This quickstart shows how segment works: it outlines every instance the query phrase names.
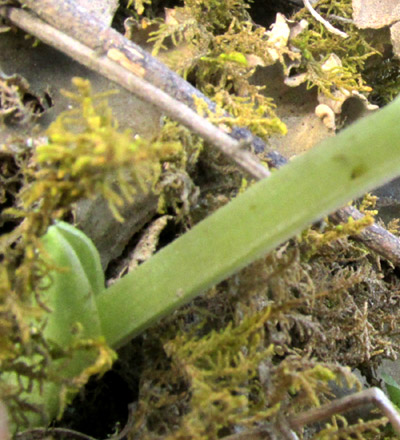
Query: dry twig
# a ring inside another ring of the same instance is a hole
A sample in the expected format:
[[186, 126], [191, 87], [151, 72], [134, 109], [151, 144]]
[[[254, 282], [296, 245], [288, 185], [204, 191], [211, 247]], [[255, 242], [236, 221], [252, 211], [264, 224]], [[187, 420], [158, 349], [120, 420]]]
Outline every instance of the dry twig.
[[328, 31], [343, 38], [348, 38], [348, 34], [336, 28], [332, 25], [319, 14], [312, 6], [309, 0], [303, 0], [304, 5], [306, 8], [315, 19], [319, 22], [323, 24]]
[[[363, 243], [368, 248], [374, 251], [388, 260], [397, 265], [400, 265], [400, 255], [399, 238], [378, 224], [375, 223], [364, 229], [352, 238]], [[355, 220], [359, 220], [365, 215], [352, 206], [347, 206], [330, 215], [330, 218], [336, 223], [346, 222], [350, 217]]]
[[283, 431], [281, 426], [276, 426], [263, 427], [238, 434], [231, 435], [223, 438], [223, 440], [268, 440], [275, 437], [270, 434], [275, 431], [279, 431], [281, 437], [287, 440], [293, 440], [298, 438], [294, 432], [306, 425], [311, 424], [325, 420], [334, 415], [354, 410], [367, 405], [372, 404], [379, 408], [388, 419], [395, 431], [400, 435], [400, 415], [391, 402], [379, 388], [371, 388], [333, 401], [320, 407], [299, 414], [287, 420], [286, 424], [293, 430], [289, 432]]
[[367, 405], [371, 403], [378, 407], [388, 419], [397, 433], [400, 434], [400, 415], [393, 405], [392, 403], [380, 389], [374, 387], [333, 401], [327, 404], [304, 413], [302, 413], [292, 418], [289, 422], [290, 427], [295, 430], [300, 428], [305, 425], [321, 421], [334, 415], [350, 411]]
[[51, 436], [56, 440], [97, 440], [92, 437], [82, 433], [72, 430], [64, 428], [35, 428], [16, 434], [15, 436], [15, 440], [46, 440]]
[[108, 57], [100, 56], [92, 49], [68, 36], [29, 13], [21, 9], [13, 8], [4, 9], [0, 12], [16, 25], [50, 45], [55, 47], [90, 68], [98, 72], [122, 86], [147, 102], [152, 104], [174, 119], [178, 121], [209, 142], [217, 147], [253, 177], [260, 179], [268, 176], [269, 172], [254, 155], [242, 149], [239, 142], [223, 131], [199, 115], [185, 104], [175, 99], [160, 89], [137, 76]]

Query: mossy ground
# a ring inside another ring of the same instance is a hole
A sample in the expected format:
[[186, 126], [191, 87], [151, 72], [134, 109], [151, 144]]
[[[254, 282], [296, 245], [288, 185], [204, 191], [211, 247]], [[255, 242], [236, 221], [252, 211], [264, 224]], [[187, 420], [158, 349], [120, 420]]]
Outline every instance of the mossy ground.
[[[349, 237], [366, 224], [334, 225], [326, 219], [181, 309], [123, 349], [114, 370], [101, 381], [91, 382], [84, 400], [67, 410], [63, 423], [100, 438], [125, 421], [127, 402], [134, 401], [134, 420], [129, 439], [214, 439], [267, 424], [273, 432], [282, 419], [333, 399], [330, 381], [350, 388], [359, 381], [350, 371], [358, 367], [369, 379], [383, 358], [395, 359], [399, 343], [396, 327], [399, 317], [399, 281], [397, 269]], [[1, 300], [1, 358], [6, 369], [21, 368], [16, 359], [27, 349], [37, 351], [44, 359], [50, 354], [38, 335], [32, 338], [24, 320], [31, 312], [28, 296], [33, 292], [40, 294], [39, 282], [47, 266], [37, 256], [38, 239], [53, 219], [70, 217], [72, 202], [101, 192], [118, 218], [120, 204], [152, 186], [160, 196], [159, 209], [175, 217], [175, 224], [161, 236], [160, 243], [167, 242], [237, 195], [247, 184], [239, 170], [183, 128], [167, 120], [154, 142], [132, 141], [131, 133], [120, 131], [101, 97], [91, 97], [89, 84], [78, 79], [79, 94], [70, 95], [78, 104], [77, 109], [58, 118], [47, 133], [51, 141], [32, 152], [22, 148], [24, 138], [2, 150], [2, 204], [12, 208], [2, 213], [3, 232], [15, 231], [2, 239]], [[309, 20], [309, 28], [273, 55], [271, 43], [265, 36], [266, 29], [250, 20], [249, 5], [242, 0], [187, 0], [169, 12], [169, 22], [163, 22], [157, 14], [163, 2], [133, 1], [135, 9], [125, 9], [142, 27], [156, 25], [152, 38], [154, 52], [235, 117], [232, 122], [216, 112], [214, 122], [246, 126], [265, 140], [274, 133], [285, 133], [285, 126], [275, 115], [275, 106], [250, 79], [256, 67], [247, 60], [256, 56], [264, 66], [298, 60], [298, 72], [307, 73], [309, 85], [328, 95], [338, 88], [373, 93], [375, 101], [387, 101], [398, 93], [397, 62], [384, 55], [391, 72], [373, 73], [372, 62], [380, 58], [383, 48], [351, 24], [341, 24], [351, 37], [344, 43], [301, 10], [292, 18]], [[349, 427], [340, 417], [313, 438], [347, 438], [383, 439], [388, 433], [378, 428], [384, 421], [366, 422]], [[320, 0], [320, 12], [351, 18], [351, 0]], [[115, 404], [105, 425], [99, 422], [105, 415], [91, 415], [98, 406], [101, 393]], [[334, 51], [343, 65], [332, 74], [320, 67]], [[17, 407], [22, 402], [2, 384], [3, 395]], [[70, 146], [74, 145], [81, 160], [74, 161]], [[114, 191], [116, 179], [122, 192]], [[34, 371], [19, 371], [33, 377]], [[134, 173], [127, 164], [136, 163]], [[129, 390], [121, 399], [121, 389]]]

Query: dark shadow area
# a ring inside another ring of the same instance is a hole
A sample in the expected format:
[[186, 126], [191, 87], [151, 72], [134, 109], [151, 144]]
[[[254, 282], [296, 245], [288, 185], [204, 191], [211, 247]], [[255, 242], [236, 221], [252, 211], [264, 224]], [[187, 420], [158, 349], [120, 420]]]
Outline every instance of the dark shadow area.
[[256, 24], [261, 25], [267, 28], [273, 23], [275, 22], [276, 15], [278, 12], [282, 13], [288, 17], [302, 7], [302, 0], [275, 0], [271, 1], [259, 0], [255, 0], [254, 2], [250, 3], [250, 7], [249, 11], [252, 18]]
[[76, 396], [70, 406], [65, 410], [63, 418], [56, 425], [74, 430], [99, 439], [105, 439], [121, 431], [124, 427], [128, 418], [128, 405], [138, 399], [139, 385], [142, 363], [142, 338], [138, 337], [118, 352], [118, 359], [111, 370], [106, 373], [102, 378], [92, 378], [80, 394]]

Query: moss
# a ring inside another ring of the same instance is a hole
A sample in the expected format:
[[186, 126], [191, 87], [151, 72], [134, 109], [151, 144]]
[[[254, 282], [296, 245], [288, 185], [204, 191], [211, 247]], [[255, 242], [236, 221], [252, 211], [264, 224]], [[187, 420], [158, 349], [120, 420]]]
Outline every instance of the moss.
[[175, 122], [165, 118], [162, 129], [155, 141], [163, 144], [167, 144], [177, 142], [182, 146], [181, 154], [177, 155], [170, 159], [162, 174], [155, 185], [155, 190], [159, 195], [158, 212], [163, 213], [168, 211], [175, 214], [175, 221], [178, 222], [189, 216], [191, 211], [198, 201], [198, 188], [194, 182], [192, 175], [196, 174], [196, 169], [201, 153], [203, 152], [204, 144], [203, 140], [196, 135], [192, 134], [188, 129]]
[[[43, 104], [39, 98], [32, 93], [29, 83], [23, 78], [18, 75], [7, 76], [0, 71], [0, 122], [17, 125], [25, 125], [29, 122], [36, 119], [41, 112], [43, 112]], [[28, 94], [32, 95], [30, 100], [27, 99]]]
[[[135, 425], [131, 434], [145, 438], [218, 438], [242, 430], [266, 425], [274, 432], [278, 420], [331, 400], [330, 380], [349, 387], [358, 382], [347, 367], [371, 369], [383, 358], [393, 358], [400, 342], [394, 330], [400, 315], [395, 308], [399, 283], [393, 270], [349, 237], [371, 224], [373, 211], [363, 219], [336, 226], [326, 221], [304, 233], [212, 290], [147, 334], [143, 344], [144, 365]], [[93, 95], [88, 81], [76, 80], [78, 93], [68, 94], [77, 105], [74, 110], [63, 114], [48, 130], [49, 139], [20, 161], [23, 190], [19, 191], [6, 180], [8, 191], [17, 199], [18, 209], [9, 210], [8, 215], [15, 220], [24, 219], [17, 231], [0, 240], [4, 261], [0, 271], [1, 283], [0, 347], [3, 367], [30, 378], [43, 376], [47, 358], [51, 355], [40, 335], [40, 329], [27, 326], [27, 316], [40, 316], [45, 305], [33, 308], [29, 300], [32, 293], [40, 297], [40, 282], [49, 265], [38, 257], [38, 238], [52, 221], [69, 213], [71, 204], [82, 198], [103, 194], [117, 218], [121, 204], [150, 187], [161, 193], [159, 209], [173, 211], [177, 220], [189, 226], [230, 200], [240, 189], [243, 177], [217, 153], [203, 149], [203, 142], [187, 130], [166, 119], [160, 137], [151, 142], [133, 138], [131, 133], [119, 130], [102, 95]], [[262, 95], [262, 89], [251, 84], [255, 58], [266, 66], [274, 63], [269, 51], [275, 48], [265, 35], [266, 30], [250, 22], [245, 1], [187, 0], [182, 7], [175, 8], [153, 36], [154, 50], [172, 63], [171, 49], [162, 52], [172, 42], [182, 63], [177, 68], [218, 103], [218, 111], [206, 115], [216, 123], [229, 128], [232, 124], [246, 126], [263, 138], [286, 129], [275, 115], [273, 102]], [[329, 33], [303, 10], [295, 18], [307, 18], [311, 26], [291, 42], [302, 52], [299, 70], [307, 72], [309, 83], [329, 95], [335, 87], [366, 92], [370, 90], [363, 74], [366, 60], [379, 50], [350, 23], [342, 26], [351, 37], [345, 41]], [[337, 418], [314, 438], [333, 437], [384, 438], [375, 429], [384, 422], [376, 421], [349, 426], [345, 419]], [[352, 16], [350, 0], [331, 1], [321, 0], [317, 6], [324, 15]], [[26, 351], [38, 353], [40, 361], [35, 369], [26, 370], [17, 360]], [[339, 56], [343, 65], [330, 73], [321, 68], [332, 52]], [[276, 59], [284, 66], [287, 60], [300, 58], [287, 46], [281, 48]], [[14, 399], [14, 408], [24, 408], [16, 392], [0, 384], [5, 399]], [[140, 15], [149, 1], [138, 1], [133, 2]], [[161, 175], [160, 159], [169, 158]], [[198, 100], [198, 111], [208, 112]], [[234, 117], [228, 120], [223, 111], [229, 111]], [[80, 379], [87, 380], [86, 371]]]
[[151, 5], [151, 0], [128, 0], [127, 8], [129, 8], [133, 5], [138, 14], [141, 15], [143, 14], [145, 7], [145, 5]]
[[227, 31], [234, 21], [240, 23], [250, 18], [246, 10], [250, 7], [242, 0], [226, 0], [222, 1], [214, 0], [186, 0], [183, 7], [177, 7], [173, 10], [169, 10], [166, 23], [160, 26], [159, 30], [152, 35], [155, 42], [154, 55], [163, 47], [163, 43], [166, 38], [172, 38], [174, 44], [183, 41], [189, 42], [192, 38], [197, 47], [203, 47], [201, 40], [207, 41], [214, 35], [222, 34]]
[[[350, 22], [344, 22], [335, 19], [335, 16], [347, 19], [352, 19], [352, 11], [351, 0], [321, 0], [313, 6], [335, 26], [347, 33], [349, 37], [345, 39], [331, 33], [320, 23], [315, 20], [305, 8], [293, 17], [295, 20], [306, 19], [309, 23], [309, 28], [292, 40], [294, 46], [300, 49], [303, 57], [299, 72], [306, 71], [309, 85], [318, 87], [324, 94], [331, 96], [332, 88], [343, 89], [350, 91], [369, 92], [370, 88], [365, 82], [362, 75], [367, 59], [380, 52], [370, 42], [366, 33], [359, 30]], [[333, 53], [339, 57], [342, 65], [330, 70], [323, 69], [322, 65]]]
[[79, 108], [61, 114], [48, 130], [49, 142], [38, 147], [36, 151], [36, 159], [41, 168], [37, 173], [35, 182], [24, 195], [23, 199], [26, 206], [30, 206], [40, 200], [52, 200], [53, 208], [62, 204], [69, 208], [73, 202], [82, 198], [91, 198], [101, 195], [106, 199], [115, 217], [122, 221], [118, 208], [128, 201], [132, 202], [134, 195], [138, 190], [147, 191], [149, 181], [156, 181], [160, 173], [159, 160], [178, 152], [180, 148], [179, 144], [150, 142], [139, 138], [134, 139], [130, 131], [119, 132], [117, 124], [102, 95], [93, 96], [89, 82], [75, 78], [74, 83], [78, 89], [78, 94], [65, 92], [69, 98], [78, 104]]
[[332, 423], [327, 424], [327, 427], [315, 436], [315, 440], [333, 439], [337, 440], [341, 439], [348, 440], [356, 438], [360, 439], [363, 438], [374, 439], [381, 438], [381, 429], [387, 422], [387, 418], [381, 418], [366, 422], [362, 421], [358, 423], [349, 426], [345, 418], [340, 416], [335, 416]]
[[[274, 104], [261, 93], [262, 88], [251, 84], [250, 79], [256, 67], [255, 59], [268, 66], [276, 61], [269, 55], [271, 47], [275, 47], [265, 36], [265, 29], [252, 23], [247, 12], [248, 6], [246, 2], [241, 0], [227, 0], [220, 2], [199, 0], [191, 1], [187, 0], [183, 6], [167, 10], [165, 22], [160, 25], [157, 20], [152, 21], [159, 26], [158, 30], [152, 33], [149, 41], [153, 43], [153, 55], [158, 55], [166, 64], [196, 84], [196, 87], [212, 98], [221, 108], [234, 116], [234, 120], [222, 119], [222, 114], [218, 116], [222, 124], [231, 125], [235, 124], [251, 128], [257, 134], [265, 138], [274, 133], [285, 133], [285, 126], [274, 113]], [[286, 47], [282, 47], [278, 52], [282, 60], [284, 55], [290, 58], [297, 56]]]
[[[214, 100], [217, 105], [216, 112], [211, 112], [203, 101], [194, 96], [193, 98], [199, 114], [206, 116], [215, 125], [230, 129], [235, 126], [245, 127], [249, 129], [253, 134], [265, 139], [273, 133], [286, 134], [287, 130], [286, 127], [275, 114], [273, 110], [275, 106], [271, 100], [261, 94], [262, 87], [252, 86], [249, 85], [248, 89], [252, 91], [251, 97], [241, 97], [233, 95], [223, 90], [215, 91]], [[227, 110], [230, 116], [225, 115]]]
[[[303, 258], [314, 244], [307, 241], [292, 241], [265, 258], [258, 261], [176, 314], [159, 328], [152, 330], [147, 337], [143, 375], [141, 380], [142, 390], [137, 411], [138, 423], [132, 434], [147, 438], [162, 435], [168, 438], [217, 438], [264, 425], [274, 432], [278, 420], [322, 404], [334, 398], [329, 384], [333, 380], [341, 387], [361, 386], [348, 367], [373, 368], [381, 359], [395, 356], [399, 340], [390, 330], [399, 317], [392, 304], [395, 299], [398, 281], [378, 264], [375, 257], [350, 240], [346, 234], [332, 237], [327, 226], [328, 240], [323, 240], [313, 258]], [[382, 438], [377, 430], [386, 420], [350, 424], [341, 418], [332, 425], [328, 425], [314, 438], [323, 439], [329, 434], [338, 437], [358, 434], [358, 438]], [[160, 366], [155, 372], [154, 365]]]
[[[57, 359], [63, 351], [95, 348], [98, 356], [94, 364], [73, 380], [68, 382], [65, 390], [81, 386], [90, 375], [110, 367], [110, 353], [102, 341], [79, 341], [69, 347], [55, 347], [43, 338], [42, 333], [49, 310], [42, 300], [42, 293], [48, 287], [42, 282], [51, 270], [59, 270], [46, 257], [40, 238], [54, 220], [70, 215], [72, 204], [84, 198], [93, 198], [101, 194], [107, 201], [115, 216], [122, 221], [119, 210], [123, 203], [133, 200], [137, 192], [152, 190], [161, 173], [161, 160], [176, 157], [177, 163], [183, 163], [190, 158], [181, 154], [181, 144], [177, 141], [147, 141], [133, 136], [129, 131], [120, 131], [106, 100], [106, 95], [93, 95], [89, 81], [75, 78], [76, 93], [64, 92], [75, 104], [73, 109], [61, 114], [47, 130], [47, 139], [42, 138], [30, 149], [25, 145], [11, 143], [3, 147], [2, 154], [10, 159], [4, 162], [2, 180], [4, 184], [3, 203], [13, 206], [2, 211], [2, 218], [15, 226], [12, 232], [2, 235], [0, 242], [0, 251], [2, 262], [0, 274], [0, 357], [3, 372], [15, 372], [21, 379], [19, 387], [12, 387], [1, 381], [2, 398], [12, 410], [13, 419], [21, 421], [27, 408], [20, 394], [31, 387], [31, 380], [39, 381], [52, 376], [51, 359]], [[29, 365], [20, 360], [28, 354], [36, 361]]]

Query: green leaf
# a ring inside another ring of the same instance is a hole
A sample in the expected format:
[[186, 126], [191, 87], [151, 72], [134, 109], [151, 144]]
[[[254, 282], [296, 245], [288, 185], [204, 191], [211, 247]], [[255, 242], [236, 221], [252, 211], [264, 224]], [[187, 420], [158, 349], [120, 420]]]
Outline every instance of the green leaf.
[[67, 223], [60, 222], [50, 228], [42, 239], [45, 249], [51, 257], [52, 261], [60, 270], [53, 271], [50, 278], [50, 288], [45, 291], [44, 299], [53, 310], [49, 317], [45, 332], [46, 337], [60, 344], [69, 344], [74, 337], [74, 332], [77, 325], [81, 328], [81, 336], [85, 338], [95, 338], [101, 335], [101, 327], [94, 296], [104, 290], [104, 275], [101, 267], [100, 258], [96, 248], [89, 238], [82, 232]]
[[398, 122], [400, 109], [400, 97], [383, 109], [355, 123], [334, 137], [329, 138], [303, 155], [297, 157], [267, 178], [255, 184], [182, 236], [156, 254], [152, 258], [118, 281], [98, 296], [97, 301], [105, 337], [111, 346], [117, 347], [190, 300], [301, 231], [314, 221], [342, 206], [350, 200], [377, 186], [386, 182], [400, 173], [400, 126]]
[[224, 53], [220, 54], [218, 58], [223, 61], [229, 61], [233, 62], [246, 66], [248, 65], [248, 62], [244, 54], [239, 52], [232, 52], [228, 53]]
[[[68, 242], [68, 246], [70, 246], [78, 259], [82, 269], [94, 293], [97, 294], [104, 290], [105, 286], [105, 279], [98, 252], [95, 246], [88, 236], [75, 227], [68, 223], [60, 221], [56, 223], [56, 225], [50, 227], [47, 234], [43, 238], [46, 247], [51, 254], [54, 255], [55, 245], [54, 239], [62, 243], [63, 238]], [[54, 235], [53, 239], [49, 238]]]
[[[27, 417], [32, 426], [43, 425], [59, 415], [60, 410], [72, 395], [67, 393], [63, 402], [61, 395], [63, 383], [78, 376], [95, 361], [98, 355], [97, 349], [90, 346], [91, 341], [96, 342], [102, 339], [102, 331], [96, 303], [94, 296], [104, 290], [104, 275], [101, 267], [99, 255], [95, 247], [88, 237], [80, 231], [67, 223], [60, 222], [50, 227], [42, 239], [47, 260], [56, 267], [43, 282], [43, 286], [50, 286], [41, 293], [40, 299], [51, 311], [46, 317], [46, 325], [42, 333], [48, 342], [50, 346], [58, 347], [60, 353], [66, 349], [66, 356], [52, 360], [47, 369], [48, 379], [42, 385], [34, 380], [30, 394], [22, 395], [29, 404], [42, 407], [45, 420], [35, 413], [27, 413]], [[17, 385], [19, 379], [27, 385], [25, 378], [18, 379], [12, 372], [9, 376], [9, 383]], [[22, 360], [28, 364], [34, 364], [40, 360], [36, 355]], [[89, 347], [79, 347], [79, 341], [86, 341]]]
[[385, 384], [389, 397], [393, 404], [400, 408], [400, 387], [398, 383], [389, 375], [382, 372], [381, 377]]

